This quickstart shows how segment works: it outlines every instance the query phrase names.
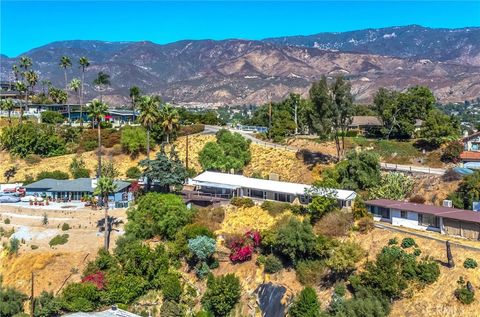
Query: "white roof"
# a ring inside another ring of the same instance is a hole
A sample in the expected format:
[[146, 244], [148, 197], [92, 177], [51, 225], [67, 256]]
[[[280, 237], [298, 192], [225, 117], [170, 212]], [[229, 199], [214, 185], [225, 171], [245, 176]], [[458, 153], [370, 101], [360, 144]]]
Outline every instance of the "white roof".
[[[311, 185], [269, 180], [252, 178], [241, 175], [223, 173], [207, 171], [191, 179], [190, 184], [207, 186], [211, 187], [236, 188], [248, 188], [268, 191], [299, 195], [305, 194], [305, 192], [313, 189]], [[350, 200], [356, 197], [355, 191], [336, 189], [326, 189], [319, 192], [318, 190], [315, 194], [320, 195], [327, 192], [333, 194], [337, 199], [344, 200]]]

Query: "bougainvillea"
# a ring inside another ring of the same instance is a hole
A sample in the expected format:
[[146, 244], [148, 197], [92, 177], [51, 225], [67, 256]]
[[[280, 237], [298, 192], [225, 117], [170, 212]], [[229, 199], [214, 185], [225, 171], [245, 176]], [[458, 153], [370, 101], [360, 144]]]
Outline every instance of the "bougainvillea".
[[250, 230], [245, 233], [244, 236], [236, 237], [229, 242], [228, 246], [232, 252], [229, 257], [232, 262], [243, 262], [251, 259], [253, 253], [256, 247], [260, 246], [261, 238], [259, 231]]
[[101, 271], [86, 276], [82, 279], [82, 283], [90, 283], [94, 284], [97, 288], [97, 289], [101, 290], [104, 288], [105, 284], [105, 274]]

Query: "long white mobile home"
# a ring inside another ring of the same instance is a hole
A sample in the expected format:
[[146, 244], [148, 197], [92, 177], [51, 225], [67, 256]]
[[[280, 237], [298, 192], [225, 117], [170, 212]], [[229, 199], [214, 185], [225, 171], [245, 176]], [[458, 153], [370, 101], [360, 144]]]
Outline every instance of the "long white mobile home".
[[351, 207], [356, 196], [355, 191], [336, 189], [323, 189], [315, 192], [311, 185], [253, 178], [248, 177], [241, 175], [213, 172], [207, 171], [188, 181], [190, 185], [194, 185], [198, 191], [211, 194], [220, 195], [227, 197], [249, 197], [262, 200], [271, 200], [283, 202], [294, 202], [298, 198], [299, 203], [306, 204], [311, 201], [311, 196], [320, 195], [330, 195], [336, 199], [341, 207]]

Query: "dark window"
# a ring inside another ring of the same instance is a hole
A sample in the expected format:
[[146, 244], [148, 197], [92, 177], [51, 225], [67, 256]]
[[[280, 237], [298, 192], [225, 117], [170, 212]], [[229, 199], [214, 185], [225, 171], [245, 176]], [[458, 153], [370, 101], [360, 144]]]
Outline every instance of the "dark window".
[[254, 190], [252, 189], [250, 192], [250, 196], [256, 198], [264, 199], [264, 191]]
[[407, 214], [408, 216], [407, 211], [401, 211], [401, 218], [405, 219], [409, 218], [407, 216]]
[[439, 218], [433, 215], [425, 214], [419, 214], [418, 217], [418, 224], [422, 226], [432, 227], [439, 228]]

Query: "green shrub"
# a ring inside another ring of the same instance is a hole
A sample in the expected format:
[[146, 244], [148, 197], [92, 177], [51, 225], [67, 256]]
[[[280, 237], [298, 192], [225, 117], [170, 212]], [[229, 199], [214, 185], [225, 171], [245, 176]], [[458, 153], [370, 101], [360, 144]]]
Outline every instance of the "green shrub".
[[138, 167], [134, 166], [133, 166], [129, 168], [128, 168], [126, 172], [126, 177], [130, 179], [138, 179], [140, 178], [142, 173], [140, 169]]
[[277, 257], [273, 255], [270, 255], [265, 258], [265, 264], [264, 268], [265, 272], [270, 273], [276, 273], [280, 271], [283, 267], [283, 265], [280, 259]]
[[10, 287], [4, 286], [1, 283], [2, 283], [0, 278], [0, 317], [1, 316], [5, 316], [9, 317], [23, 312], [24, 302], [29, 298], [25, 294], [21, 293], [15, 289]]
[[401, 247], [404, 248], [409, 248], [413, 246], [416, 246], [416, 243], [414, 239], [409, 237], [402, 239]]
[[233, 274], [229, 274], [217, 277], [210, 276], [207, 282], [207, 288], [201, 301], [204, 308], [216, 316], [227, 316], [239, 300], [241, 295], [240, 280]]
[[418, 280], [423, 283], [430, 284], [431, 284], [437, 281], [440, 274], [439, 264], [433, 261], [425, 261], [418, 264], [417, 267], [416, 271]]
[[70, 227], [68, 223], [63, 223], [63, 224], [61, 228], [62, 231], [67, 231], [71, 228]]
[[39, 155], [33, 154], [29, 154], [24, 158], [25, 162], [29, 165], [34, 165], [40, 163], [42, 159], [41, 158]]
[[186, 316], [186, 314], [185, 310], [182, 305], [176, 302], [167, 300], [163, 302], [160, 311], [160, 316], [165, 317], [182, 317]]
[[58, 235], [51, 239], [49, 243], [50, 247], [52, 247], [56, 245], [62, 245], [67, 243], [68, 241], [69, 236], [68, 234], [64, 234], [62, 235]]
[[388, 244], [389, 245], [398, 245], [398, 238], [396, 237], [389, 239]]
[[37, 181], [44, 179], [51, 179], [64, 180], [69, 179], [69, 174], [58, 170], [53, 170], [55, 171], [43, 171], [38, 174], [36, 178]]
[[31, 249], [34, 250], [38, 249], [39, 247], [36, 245], [31, 245]]
[[420, 256], [422, 252], [421, 251], [419, 248], [415, 248], [413, 254], [418, 257], [419, 256]]
[[173, 274], [168, 274], [163, 278], [162, 285], [162, 289], [163, 297], [164, 301], [172, 301], [177, 302], [179, 301], [182, 294], [182, 287], [180, 282], [179, 277]]
[[442, 161], [445, 162], [449, 163], [450, 162], [454, 163], [458, 163], [460, 159], [460, 155], [463, 151], [464, 150], [464, 146], [462, 142], [458, 141], [453, 141], [449, 143], [448, 143], [443, 150], [441, 158]]
[[144, 277], [136, 275], [112, 272], [107, 275], [107, 281], [105, 290], [107, 294], [108, 302], [111, 304], [117, 303], [130, 304], [135, 299], [141, 295], [145, 292], [147, 286], [147, 282], [145, 281]]
[[41, 121], [42, 123], [55, 124], [59, 124], [64, 122], [65, 121], [65, 117], [64, 119], [63, 115], [56, 111], [52, 111], [48, 110], [46, 111], [42, 111], [41, 114]]
[[210, 273], [210, 269], [207, 263], [203, 262], [199, 262], [195, 268], [195, 273], [198, 279], [203, 279]]
[[7, 249], [9, 254], [11, 255], [13, 254], [17, 254], [19, 250], [20, 246], [20, 240], [16, 238], [11, 238], [9, 242], [9, 245]]
[[310, 287], [305, 287], [295, 299], [289, 310], [289, 316], [294, 317], [320, 317], [321, 307], [319, 303], [317, 295], [314, 289]]
[[469, 289], [469, 283], [464, 281], [463, 277], [460, 277], [458, 281], [457, 280], [458, 287], [455, 291], [454, 294], [455, 296], [461, 303], [466, 304], [470, 304], [474, 301], [474, 297], [475, 295], [473, 291]]
[[4, 223], [8, 225], [8, 224], [12, 223], [11, 222], [10, 218], [6, 218], [4, 221]]
[[237, 207], [253, 207], [255, 204], [251, 198], [243, 197], [235, 197], [231, 199], [230, 203], [233, 205]]
[[477, 260], [475, 260], [471, 258], [467, 258], [464, 262], [463, 264], [464, 268], [465, 268], [469, 269], [467, 268], [473, 269], [477, 267], [478, 265], [476, 261]]
[[283, 202], [266, 201], [261, 204], [261, 208], [269, 212], [270, 215], [275, 216], [284, 212], [288, 210], [291, 210], [291, 204], [284, 202]]
[[323, 261], [317, 260], [307, 260], [301, 261], [295, 267], [297, 279], [304, 285], [318, 285], [321, 280], [326, 274], [327, 270], [325, 265]]

